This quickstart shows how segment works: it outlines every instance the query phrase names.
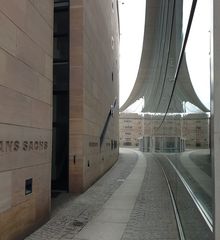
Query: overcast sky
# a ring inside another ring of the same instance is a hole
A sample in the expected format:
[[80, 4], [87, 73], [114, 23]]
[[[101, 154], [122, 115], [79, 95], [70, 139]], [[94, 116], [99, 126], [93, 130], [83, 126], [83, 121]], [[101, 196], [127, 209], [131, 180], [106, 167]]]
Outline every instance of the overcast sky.
[[[197, 94], [200, 99], [209, 110], [210, 108], [210, 49], [210, 37], [211, 15], [211, 1], [202, 0], [197, 2], [196, 10], [195, 13], [188, 41], [186, 48], [186, 54], [187, 64], [193, 86]], [[185, 4], [185, 11], [190, 7]], [[184, 22], [186, 22], [186, 18]]]
[[139, 66], [142, 49], [145, 18], [145, 6], [146, 0], [119, 0], [120, 22], [121, 33], [120, 44], [120, 106], [125, 102], [129, 95], [133, 87], [134, 83], [136, 79]]

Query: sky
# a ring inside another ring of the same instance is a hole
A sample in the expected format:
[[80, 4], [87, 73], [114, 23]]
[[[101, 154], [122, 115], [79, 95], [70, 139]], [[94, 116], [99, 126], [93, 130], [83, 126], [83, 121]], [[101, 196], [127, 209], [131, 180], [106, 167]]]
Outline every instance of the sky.
[[119, 0], [120, 27], [121, 32], [120, 41], [120, 106], [125, 102], [129, 95], [132, 89], [136, 79], [139, 67], [142, 50], [144, 30], [145, 16], [145, 8], [146, 0]]
[[[211, 9], [211, 1], [204, 1], [202, 0], [197, 2], [197, 4], [195, 13], [188, 41], [186, 48], [186, 54], [187, 64], [193, 86], [195, 91], [196, 91], [197, 95], [207, 108], [210, 109], [210, 43]], [[185, 13], [188, 8], [189, 4], [185, 4]], [[184, 15], [188, 18], [187, 14]]]

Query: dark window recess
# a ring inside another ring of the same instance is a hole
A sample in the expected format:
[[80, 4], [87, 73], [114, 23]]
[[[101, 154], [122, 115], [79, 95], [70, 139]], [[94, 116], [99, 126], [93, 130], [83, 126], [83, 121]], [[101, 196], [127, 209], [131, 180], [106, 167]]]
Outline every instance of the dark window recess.
[[[61, 131], [62, 133], [63, 128], [64, 128], [68, 127], [66, 125], [68, 120], [68, 116], [67, 115], [69, 110], [68, 105], [69, 97], [61, 92], [57, 92], [57, 93], [53, 95], [53, 101], [54, 107], [53, 116], [54, 122], [53, 126], [62, 128]], [[61, 151], [64, 149], [63, 147]]]
[[124, 142], [123, 145], [126, 146], [131, 146], [133, 144], [130, 142]]
[[52, 165], [52, 189], [55, 191], [68, 190], [68, 160], [69, 144], [68, 140], [69, 134], [69, 0], [54, 0], [54, 43], [53, 76], [53, 142]]
[[68, 91], [69, 85], [69, 66], [68, 62], [66, 63], [54, 63], [53, 80], [54, 87], [54, 91]]
[[65, 62], [69, 61], [69, 37], [65, 36], [57, 36], [59, 37], [54, 37], [54, 62]]
[[28, 195], [32, 193], [32, 178], [28, 179], [26, 179], [25, 182], [25, 195]]
[[116, 140], [114, 142], [114, 149], [116, 149], [118, 144]]
[[114, 73], [112, 71], [112, 83], [114, 80]]
[[111, 140], [111, 150], [113, 150], [114, 146], [114, 142], [115, 141]]
[[69, 0], [54, 0], [54, 3], [58, 3], [69, 2]]
[[69, 0], [54, 0], [54, 7], [57, 8], [64, 8], [69, 6]]
[[68, 12], [65, 10], [61, 10], [63, 11], [55, 11], [54, 16], [54, 35], [57, 36], [64, 35], [68, 35], [69, 31], [68, 24], [65, 23], [68, 22], [69, 16]]

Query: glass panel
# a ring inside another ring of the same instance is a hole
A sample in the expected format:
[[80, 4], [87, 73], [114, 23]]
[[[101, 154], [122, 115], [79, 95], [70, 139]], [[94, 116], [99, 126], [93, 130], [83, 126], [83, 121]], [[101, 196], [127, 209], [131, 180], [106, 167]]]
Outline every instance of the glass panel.
[[56, 11], [54, 14], [54, 35], [58, 35], [67, 34], [69, 33], [69, 24], [65, 24], [68, 22], [69, 14], [66, 10], [62, 11]]
[[186, 49], [186, 57], [187, 65], [191, 81], [195, 90], [197, 94], [200, 99], [209, 110], [210, 108], [210, 73], [210, 34], [211, 18], [210, 14], [211, 12], [210, 5], [210, 1], [198, 1], [195, 14], [193, 20], [190, 33], [187, 44]]
[[57, 122], [54, 121], [55, 125], [61, 127], [67, 125], [68, 121], [68, 116], [69, 108], [68, 110], [69, 104], [68, 106], [69, 99], [67, 94], [63, 94], [59, 92], [58, 94], [54, 95], [54, 102], [56, 109], [54, 112], [55, 115], [56, 113], [56, 116], [54, 116], [54, 120]]
[[61, 1], [55, 0], [54, 11], [54, 53], [53, 84], [53, 138], [52, 173], [52, 189], [56, 191], [64, 190], [68, 190], [68, 164], [69, 130], [69, 10], [68, 6], [67, 1]]
[[[197, 1], [197, 4], [188, 40], [179, 71], [177, 72], [177, 65], [181, 47], [185, 36], [190, 12], [193, 0], [188, 0], [180, 1], [176, 0], [176, 17], [174, 29], [172, 33], [171, 44], [168, 60], [168, 65], [164, 75], [165, 79], [160, 101], [157, 109], [158, 114], [154, 116], [155, 151], [161, 154], [157, 155], [168, 177], [177, 205], [178, 210], [186, 239], [195, 240], [209, 240], [213, 239], [212, 228], [213, 208], [212, 210], [213, 184], [212, 164], [210, 150], [210, 58], [209, 54], [210, 50], [210, 1]], [[181, 37], [176, 27], [181, 26], [182, 31]], [[176, 85], [174, 79], [175, 73], [177, 73]]]
[[54, 0], [54, 3], [67, 2], [70, 0]]
[[68, 89], [69, 83], [69, 63], [55, 63], [54, 66], [53, 78], [54, 90], [65, 91], [69, 90]]
[[64, 61], [68, 61], [69, 55], [69, 37], [63, 36], [65, 37], [55, 37], [54, 40], [54, 60], [55, 62], [59, 61], [60, 62]]
[[183, 39], [185, 36], [187, 27], [189, 20], [189, 18], [190, 14], [193, 1], [191, 0], [183, 0], [181, 1], [183, 6], [182, 9], [183, 9], [182, 12], [183, 17], [182, 22], [182, 27]]
[[[198, 200], [202, 205], [207, 213], [212, 217], [212, 174], [211, 169], [212, 169], [209, 145], [210, 145], [209, 140], [210, 139], [209, 132], [209, 113], [202, 113], [197, 110], [198, 108], [193, 109], [193, 105], [188, 109], [186, 103], [186, 109], [187, 113], [182, 116], [182, 136], [185, 140], [186, 146], [186, 151], [181, 154], [178, 159], [180, 163], [179, 168], [190, 187]], [[186, 61], [182, 62], [179, 76], [177, 81], [182, 81], [183, 75], [187, 70], [187, 75], [194, 84], [197, 94], [209, 112], [210, 98], [210, 76], [209, 49], [210, 45], [209, 41], [210, 15], [209, 17], [210, 7], [210, 3], [207, 1], [198, 1], [189, 37], [186, 48]], [[174, 104], [174, 98], [171, 104]], [[179, 91], [177, 87], [176, 92]]]

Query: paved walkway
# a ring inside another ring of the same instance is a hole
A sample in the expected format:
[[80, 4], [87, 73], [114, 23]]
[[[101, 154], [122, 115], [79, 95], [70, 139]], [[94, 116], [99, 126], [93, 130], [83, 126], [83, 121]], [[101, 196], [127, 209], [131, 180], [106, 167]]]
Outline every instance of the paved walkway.
[[155, 162], [150, 154], [143, 155], [142, 153], [128, 149], [121, 149], [119, 160], [110, 171], [106, 174], [87, 191], [78, 197], [69, 194], [60, 198], [59, 208], [54, 211], [51, 220], [37, 231], [25, 240], [61, 240], [124, 240], [178, 240], [178, 234], [170, 198], [164, 177], [161, 170]]

